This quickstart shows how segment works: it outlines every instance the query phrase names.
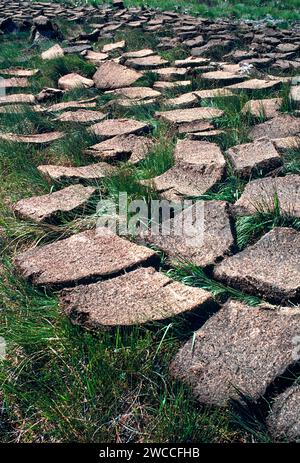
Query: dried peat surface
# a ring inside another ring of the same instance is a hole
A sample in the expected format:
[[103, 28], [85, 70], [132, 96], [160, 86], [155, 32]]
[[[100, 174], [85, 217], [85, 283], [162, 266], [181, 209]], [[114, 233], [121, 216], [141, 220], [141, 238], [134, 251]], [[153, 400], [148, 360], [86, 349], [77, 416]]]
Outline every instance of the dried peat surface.
[[63, 309], [74, 323], [80, 323], [87, 327], [93, 328], [141, 324], [156, 320], [168, 319], [176, 315], [195, 310], [213, 301], [210, 293], [201, 289], [190, 287], [172, 280], [162, 273], [157, 271], [153, 268], [148, 268], [142, 268], [110, 280], [89, 285], [79, 286], [74, 289], [62, 291], [61, 300]]
[[199, 400], [204, 403], [222, 405], [232, 398], [238, 398], [238, 389], [242, 391], [256, 401], [265, 391], [270, 382], [278, 375], [283, 372], [294, 363], [290, 353], [293, 348], [292, 338], [296, 334], [300, 316], [298, 310], [294, 308], [277, 308], [269, 306], [262, 306], [258, 308], [251, 308], [239, 302], [228, 301], [218, 313], [209, 319], [195, 335], [194, 339], [185, 344], [176, 356], [170, 367], [173, 374], [189, 383]]
[[[245, 20], [231, 19], [242, 16], [235, 2], [208, 2], [177, 2], [156, 2], [117, 1], [105, 2], [51, 3], [6, 0], [0, 4], [0, 305], [1, 333], [6, 347], [5, 360], [0, 362], [0, 435], [3, 442], [154, 442], [207, 443], [300, 441], [299, 405], [300, 285], [300, 33], [298, 8], [269, 7], [277, 19], [265, 16], [269, 10], [256, 2], [245, 1]], [[152, 216], [154, 200], [172, 201], [171, 213], [157, 224]], [[114, 205], [127, 206], [125, 217]], [[124, 232], [124, 219], [133, 226]]]
[[119, 273], [123, 270], [127, 270], [135, 266], [145, 264], [150, 261], [155, 259], [155, 252], [146, 247], [138, 246], [115, 235], [103, 236], [99, 230], [91, 230], [73, 235], [65, 240], [61, 240], [44, 246], [40, 246], [24, 252], [15, 259], [15, 264], [17, 269], [23, 277], [29, 280], [36, 285], [69, 285], [87, 279], [92, 279], [98, 277], [105, 277]]

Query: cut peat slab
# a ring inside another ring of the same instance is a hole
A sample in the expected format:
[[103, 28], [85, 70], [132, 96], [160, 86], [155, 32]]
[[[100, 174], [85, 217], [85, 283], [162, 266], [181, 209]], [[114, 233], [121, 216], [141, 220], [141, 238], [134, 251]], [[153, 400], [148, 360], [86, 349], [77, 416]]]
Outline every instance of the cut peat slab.
[[135, 325], [164, 320], [179, 315], [194, 311], [204, 305], [213, 304], [211, 293], [198, 288], [193, 288], [172, 280], [165, 275], [150, 267], [136, 270], [112, 279], [88, 285], [82, 285], [75, 288], [64, 290], [61, 295], [60, 299], [63, 310], [74, 323], [82, 325], [88, 328], [98, 328]]
[[20, 254], [15, 260], [16, 267], [20, 274], [35, 285], [65, 286], [95, 279], [111, 277], [123, 271], [128, 270], [140, 265], [149, 265], [158, 262], [158, 257], [154, 251], [142, 246], [137, 245], [116, 235], [108, 234], [107, 230], [98, 229], [83, 232], [53, 243], [31, 249]]
[[300, 295], [300, 232], [290, 228], [277, 227], [265, 234], [260, 240], [253, 245], [248, 247], [241, 252], [231, 257], [227, 258], [215, 267], [214, 274], [215, 278], [224, 282], [228, 285], [249, 293], [267, 298], [272, 301], [279, 302], [299, 299]]
[[292, 356], [292, 352], [294, 348], [293, 339], [299, 333], [300, 313], [298, 308], [279, 308], [270, 306], [250, 307], [240, 302], [230, 300], [221, 310], [210, 318], [180, 350], [171, 364], [171, 371], [172, 375], [188, 384], [196, 398], [203, 403], [224, 406], [233, 398], [239, 400], [239, 391], [245, 394], [255, 401], [259, 399], [265, 392], [268, 386], [279, 376], [296, 363]]

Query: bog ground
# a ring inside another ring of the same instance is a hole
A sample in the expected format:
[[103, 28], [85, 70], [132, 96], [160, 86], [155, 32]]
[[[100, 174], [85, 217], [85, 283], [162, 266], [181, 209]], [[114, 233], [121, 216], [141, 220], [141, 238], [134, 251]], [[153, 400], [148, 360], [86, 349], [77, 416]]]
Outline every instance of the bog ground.
[[[0, 393], [1, 408], [0, 433], [2, 442], [257, 442], [294, 441], [300, 439], [299, 381], [300, 303], [300, 34], [297, 1], [278, 2], [270, 9], [265, 2], [244, 2], [244, 12], [237, 2], [160, 2], [164, 11], [153, 9], [159, 2], [117, 1], [107, 6], [102, 3], [81, 4], [2, 1], [0, 8], [0, 263], [1, 328]], [[99, 200], [118, 201], [120, 193], [126, 192], [129, 207], [133, 200], [143, 199], [148, 207], [155, 198], [179, 203], [189, 198], [194, 204], [168, 219], [171, 231], [191, 213], [194, 218], [192, 247], [183, 236], [154, 234], [150, 222], [142, 233], [125, 236], [99, 233], [97, 226], [102, 215]], [[196, 207], [204, 204], [204, 222], [197, 221]], [[197, 241], [204, 223], [203, 240]]]

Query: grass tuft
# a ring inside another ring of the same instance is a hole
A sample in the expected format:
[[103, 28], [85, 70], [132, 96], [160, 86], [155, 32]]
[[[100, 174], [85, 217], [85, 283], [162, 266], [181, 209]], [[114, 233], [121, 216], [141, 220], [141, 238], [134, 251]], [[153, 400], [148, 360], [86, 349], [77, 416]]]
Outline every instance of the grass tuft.
[[274, 203], [274, 208], [268, 212], [258, 211], [254, 214], [249, 216], [236, 217], [236, 225], [237, 243], [240, 250], [244, 249], [248, 245], [259, 239], [263, 235], [276, 227], [289, 227], [300, 231], [300, 219], [283, 214], [281, 211], [278, 198], [275, 198]]
[[209, 277], [202, 268], [196, 266], [190, 263], [186, 263], [167, 271], [168, 276], [189, 286], [199, 287], [205, 290], [210, 291], [219, 302], [223, 302], [230, 297], [230, 298], [241, 301], [251, 306], [255, 306], [260, 304], [261, 300], [254, 296], [248, 295], [244, 293], [214, 280]]
[[286, 174], [300, 174], [300, 145], [298, 148], [292, 149], [287, 152], [283, 157], [284, 164], [283, 167], [283, 172]]
[[57, 83], [60, 77], [70, 73], [78, 73], [86, 77], [91, 78], [96, 71], [96, 67], [92, 64], [87, 61], [83, 58], [77, 55], [65, 55], [65, 56], [45, 61], [39, 60], [36, 64], [40, 70], [40, 74], [32, 79], [32, 85], [33, 89], [36, 93], [45, 87], [57, 87]]
[[241, 195], [245, 185], [245, 181], [240, 179], [233, 175], [228, 176], [226, 180], [214, 186], [211, 190], [204, 194], [199, 197], [199, 199], [208, 200], [215, 200], [226, 201], [232, 203], [238, 200]]
[[158, 75], [155, 73], [151, 71], [145, 71], [142, 77], [137, 80], [133, 85], [133, 86], [142, 87], [150, 87], [152, 88], [155, 82], [158, 81]]

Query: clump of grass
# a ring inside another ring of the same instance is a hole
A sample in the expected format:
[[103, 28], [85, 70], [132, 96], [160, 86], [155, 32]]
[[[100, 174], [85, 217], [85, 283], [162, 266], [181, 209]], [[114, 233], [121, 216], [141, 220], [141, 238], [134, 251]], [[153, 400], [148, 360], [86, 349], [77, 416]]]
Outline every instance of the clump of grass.
[[152, 199], [157, 199], [158, 195], [151, 185], [145, 184], [141, 181], [158, 176], [170, 168], [173, 164], [173, 158], [174, 142], [173, 138], [168, 137], [167, 131], [167, 127], [161, 127], [158, 135], [158, 139], [149, 153], [146, 158], [137, 165], [133, 165], [129, 163], [125, 163], [121, 164], [117, 174], [103, 180], [103, 188], [108, 197], [118, 198], [119, 192], [127, 192], [129, 202], [135, 199], [144, 199], [147, 203]]
[[223, 302], [229, 297], [233, 299], [241, 301], [251, 306], [255, 306], [261, 303], [260, 299], [254, 296], [248, 295], [231, 287], [225, 285], [210, 278], [202, 268], [190, 263], [184, 263], [177, 267], [169, 270], [166, 272], [170, 277], [187, 285], [201, 288], [211, 292], [218, 301]]
[[86, 77], [91, 78], [96, 71], [96, 67], [81, 57], [77, 55], [65, 55], [65, 56], [45, 61], [40, 61], [36, 63], [40, 70], [40, 74], [32, 79], [32, 87], [36, 93], [44, 87], [57, 87], [57, 82], [59, 78], [67, 74], [72, 73], [78, 73]]
[[215, 200], [226, 201], [232, 203], [236, 201], [241, 195], [245, 185], [245, 181], [233, 175], [230, 175], [222, 182], [214, 186], [211, 190], [204, 194], [199, 197], [199, 199], [208, 200]]
[[89, 99], [94, 97], [99, 96], [99, 94], [95, 88], [84, 88], [79, 87], [72, 89], [64, 93], [62, 100], [64, 102], [72, 101]]
[[114, 106], [113, 104], [115, 99], [116, 99], [116, 95], [112, 93], [104, 93], [97, 97], [97, 105], [101, 111], [101, 108], [103, 111], [105, 105], [107, 105], [107, 107], [105, 109], [105, 111], [110, 108]]
[[[14, 251], [27, 245], [39, 242], [46, 242], [66, 236], [79, 230], [88, 228], [97, 222], [88, 214], [92, 214], [96, 211], [96, 207], [93, 203], [85, 209], [86, 219], [79, 210], [74, 214], [65, 214], [60, 219], [60, 225], [39, 224], [18, 220], [11, 211], [11, 205], [17, 201], [26, 197], [45, 194], [55, 190], [64, 185], [55, 185], [51, 186], [39, 172], [36, 167], [46, 162], [45, 149], [27, 145], [19, 143], [4, 142], [0, 143], [0, 178], [1, 182], [0, 193], [0, 227], [5, 238], [5, 242]], [[48, 163], [56, 163], [57, 152], [72, 164], [76, 163], [75, 154], [75, 148], [78, 148], [81, 156], [79, 144], [84, 142], [79, 138], [80, 132], [76, 132], [74, 138], [70, 137], [69, 139], [47, 149]], [[70, 146], [71, 152], [67, 151]]]
[[26, 147], [26, 152], [24, 148], [24, 144], [19, 143], [7, 142], [2, 141], [0, 145], [0, 180], [1, 178], [0, 194], [3, 200], [1, 203], [0, 211], [7, 204], [34, 193], [37, 194], [47, 191], [48, 187], [47, 183], [41, 176], [37, 170], [36, 165], [41, 164], [44, 158], [42, 150], [40, 151], [35, 147]]
[[215, 120], [215, 124], [218, 129], [225, 130], [226, 134], [222, 139], [222, 148], [227, 149], [235, 145], [249, 142], [248, 132], [251, 126], [256, 120], [249, 114], [241, 111], [249, 98], [246, 94], [241, 94], [235, 97], [220, 97], [214, 98], [210, 104], [224, 111], [224, 115]]
[[290, 97], [290, 93], [291, 85], [290, 83], [284, 83], [280, 92], [279, 93], [279, 97], [283, 98], [282, 99], [282, 102], [280, 107], [280, 111], [282, 112], [289, 113], [293, 113], [296, 108], [295, 109], [295, 105], [293, 102]]
[[283, 165], [283, 172], [286, 174], [300, 174], [300, 145], [298, 148], [289, 150], [283, 157], [284, 164]]
[[150, 87], [152, 88], [155, 82], [159, 80], [159, 78], [157, 74], [151, 71], [146, 71], [141, 78], [136, 81], [133, 85], [133, 86], [144, 87]]
[[182, 46], [177, 46], [170, 50], [168, 50], [160, 52], [160, 54], [162, 57], [163, 58], [171, 63], [172, 63], [177, 60], [182, 60], [187, 58], [190, 54], [187, 49], [186, 49]]
[[151, 426], [152, 430], [150, 440], [156, 442], [163, 443], [163, 435], [169, 435], [168, 442], [184, 442], [189, 443], [193, 442], [204, 443], [214, 443], [218, 442], [218, 435], [221, 429], [223, 433], [222, 442], [237, 442], [239, 438], [239, 434], [238, 430], [233, 430], [231, 426], [231, 419], [228, 420], [229, 415], [226, 409], [221, 412], [216, 408], [208, 407], [199, 405], [196, 400], [190, 399], [187, 403], [187, 393], [190, 397], [190, 392], [181, 384], [177, 383], [169, 388], [169, 394], [168, 399], [161, 403], [161, 415], [154, 420], [151, 420]]
[[28, 33], [21, 32], [13, 36], [13, 40], [6, 35], [0, 37], [0, 69], [3, 69], [16, 66], [18, 64], [26, 67], [27, 58], [29, 61], [32, 57], [32, 53], [26, 45], [28, 42]]
[[83, 23], [79, 24], [75, 24], [71, 22], [66, 19], [61, 19], [63, 18], [59, 17], [55, 21], [59, 29], [59, 31], [62, 35], [64, 37], [70, 37], [72, 34], [72, 37], [76, 36], [77, 33], [78, 35], [83, 31], [88, 32], [90, 28], [89, 24]]
[[[66, 238], [76, 233], [95, 228], [98, 218], [96, 208], [101, 194], [96, 194], [90, 200], [83, 210], [79, 210], [69, 213], [63, 213], [59, 215], [53, 223], [37, 223], [26, 220], [19, 220], [8, 211], [4, 211], [0, 219], [0, 226], [5, 235], [5, 242], [9, 249], [14, 254], [33, 245], [50, 243], [60, 239]], [[55, 188], [49, 188], [51, 191], [55, 191]]]
[[157, 197], [157, 193], [149, 186], [143, 185], [140, 181], [136, 167], [133, 166], [128, 163], [124, 163], [119, 169], [117, 174], [103, 180], [103, 187], [107, 197], [112, 198], [117, 201], [119, 197], [120, 192], [127, 194], [128, 203], [136, 199], [144, 199], [147, 203], [152, 199]]
[[157, 124], [157, 120], [154, 117], [154, 113], [159, 110], [160, 107], [158, 103], [144, 104], [133, 104], [132, 106], [126, 107], [121, 106], [116, 103], [115, 107], [113, 111], [113, 116], [117, 118], [132, 118], [141, 121], [149, 122], [154, 128]]
[[237, 243], [239, 248], [243, 249], [248, 245], [260, 238], [264, 234], [276, 227], [290, 227], [300, 231], [300, 219], [298, 218], [292, 217], [286, 214], [282, 213], [280, 206], [279, 200], [277, 195], [274, 196], [274, 206], [267, 211], [259, 210], [253, 215], [237, 217], [236, 222]]
[[[119, 193], [126, 193], [126, 197], [123, 197], [123, 200], [127, 201], [127, 211], [129, 220], [135, 212], [131, 208], [132, 201], [142, 199], [149, 207], [151, 200], [160, 199], [158, 194], [151, 182], [151, 178], [156, 177], [171, 167], [173, 163], [173, 150], [174, 144], [173, 140], [164, 139], [160, 138], [146, 158], [137, 165], [131, 165], [130, 162], [121, 164], [117, 174], [103, 180], [101, 189], [105, 194], [104, 198], [108, 198], [114, 201], [116, 208], [116, 213], [118, 217]], [[143, 220], [148, 221], [148, 210]], [[146, 182], [147, 178], [150, 181]]]
[[223, 57], [235, 46], [238, 46], [238, 42], [233, 45], [225, 46], [220, 44], [215, 46], [207, 52], [207, 56], [208, 56], [213, 60], [218, 61], [222, 61]]
[[65, 164], [77, 166], [84, 165], [87, 163], [87, 159], [83, 152], [87, 147], [97, 143], [98, 140], [96, 136], [90, 132], [80, 124], [77, 128], [75, 124], [72, 131], [68, 132], [67, 136], [64, 137], [54, 142], [50, 147], [47, 154], [49, 159], [54, 163]]
[[174, 162], [173, 155], [175, 141], [172, 139], [165, 138], [161, 135], [159, 139], [155, 144], [153, 148], [147, 157], [139, 164], [137, 174], [139, 178], [144, 179], [155, 177], [162, 174], [170, 168], [171, 168]]
[[[192, 92], [192, 85], [188, 85], [183, 88], [179, 86], [175, 86], [175, 87], [169, 89], [165, 89], [163, 92], [166, 99], [174, 98], [183, 94], [183, 93], [187, 93]], [[165, 106], [163, 101], [161, 105], [162, 109]]]
[[121, 40], [125, 40], [126, 44], [126, 49], [129, 51], [139, 50], [144, 48], [151, 49], [155, 49], [158, 43], [159, 39], [158, 34], [145, 33], [141, 34], [140, 30], [132, 29], [127, 29], [124, 31], [118, 31], [115, 35], [117, 41]]
[[192, 91], [218, 88], [221, 86], [215, 81], [211, 81], [207, 79], [202, 78], [202, 76], [203, 70], [199, 69], [200, 70], [194, 70], [193, 72], [191, 82], [192, 80]]
[[230, 413], [232, 421], [239, 429], [244, 429], [256, 442], [267, 443], [273, 442], [269, 434], [266, 423], [265, 414], [269, 410], [269, 405], [265, 399], [261, 399], [261, 403], [254, 402], [253, 399], [241, 391], [237, 390], [239, 398], [231, 401], [231, 409]]
[[1, 116], [0, 125], [1, 129], [5, 132], [12, 132], [18, 134], [25, 134], [25, 135], [38, 133], [49, 132], [55, 129], [55, 123], [44, 113], [38, 112], [36, 111], [28, 105], [24, 105], [19, 107], [17, 111], [13, 111], [5, 113]]
[[19, 220], [8, 211], [1, 214], [0, 225], [2, 230], [5, 235], [5, 238], [3, 242], [5, 250], [11, 255], [14, 255], [31, 246], [52, 241], [61, 237], [62, 235], [59, 231], [58, 227], [26, 221]]

